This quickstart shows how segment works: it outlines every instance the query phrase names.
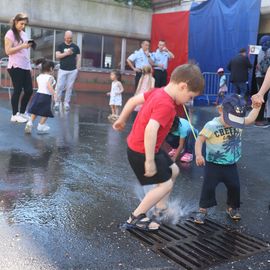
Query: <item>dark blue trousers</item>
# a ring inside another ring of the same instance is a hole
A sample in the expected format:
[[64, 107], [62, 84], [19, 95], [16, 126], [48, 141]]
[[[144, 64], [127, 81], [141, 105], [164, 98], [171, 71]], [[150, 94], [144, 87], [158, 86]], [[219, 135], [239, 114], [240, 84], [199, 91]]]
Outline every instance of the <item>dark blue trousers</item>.
[[236, 209], [240, 207], [240, 185], [238, 172], [236, 164], [228, 165], [223, 165], [217, 164], [210, 162], [206, 162], [205, 170], [204, 175], [204, 180], [202, 188], [200, 201], [199, 204], [200, 208], [209, 208], [217, 205], [215, 194], [216, 187], [220, 183], [224, 183], [227, 189], [227, 206]]

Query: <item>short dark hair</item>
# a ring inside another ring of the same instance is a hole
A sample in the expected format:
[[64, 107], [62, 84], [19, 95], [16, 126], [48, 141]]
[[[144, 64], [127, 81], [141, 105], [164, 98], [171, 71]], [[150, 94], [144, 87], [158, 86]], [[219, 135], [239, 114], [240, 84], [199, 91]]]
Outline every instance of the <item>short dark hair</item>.
[[148, 40], [143, 40], [141, 43], [141, 45], [146, 42], [150, 43], [150, 41]]
[[203, 75], [202, 74], [199, 67], [196, 64], [190, 63], [186, 64], [184, 64], [179, 66], [175, 68], [171, 75], [170, 82], [175, 83], [185, 82], [188, 86], [189, 90], [196, 93], [202, 93], [204, 89], [205, 84]]
[[247, 51], [247, 49], [245, 48], [241, 48], [239, 51], [239, 53], [246, 53]]
[[121, 82], [121, 76], [122, 78], [121, 73], [119, 70], [112, 70], [111, 73], [114, 74], [115, 74], [117, 80]]

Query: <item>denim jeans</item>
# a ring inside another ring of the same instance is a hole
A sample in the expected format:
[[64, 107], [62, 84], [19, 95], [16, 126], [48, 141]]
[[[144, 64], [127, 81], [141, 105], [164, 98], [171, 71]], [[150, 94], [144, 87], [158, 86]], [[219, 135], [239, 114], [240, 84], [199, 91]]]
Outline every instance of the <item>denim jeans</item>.
[[246, 82], [240, 82], [236, 83], [233, 83], [235, 92], [236, 93], [239, 95], [243, 96], [244, 97], [248, 96], [249, 92], [248, 94], [248, 88]]
[[69, 71], [59, 69], [58, 73], [58, 77], [56, 89], [57, 93], [57, 102], [60, 102], [61, 100], [62, 93], [65, 89], [65, 97], [64, 101], [65, 103], [69, 103], [71, 98], [73, 87], [75, 81], [78, 74], [78, 70], [77, 69]]

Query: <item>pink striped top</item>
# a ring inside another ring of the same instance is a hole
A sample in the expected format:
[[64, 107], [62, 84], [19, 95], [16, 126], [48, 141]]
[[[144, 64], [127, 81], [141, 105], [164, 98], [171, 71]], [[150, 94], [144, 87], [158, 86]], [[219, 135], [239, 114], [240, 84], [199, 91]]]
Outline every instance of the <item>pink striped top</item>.
[[[30, 48], [26, 49], [22, 49], [11, 55], [9, 55], [8, 68], [9, 69], [13, 67], [15, 68], [19, 68], [27, 70], [31, 70], [30, 52]], [[5, 38], [9, 39], [12, 43], [12, 47], [15, 47], [19, 45], [19, 44], [15, 38], [12, 29], [8, 30], [5, 36]], [[25, 32], [21, 30], [20, 35], [23, 41], [24, 42], [28, 41], [28, 38]]]

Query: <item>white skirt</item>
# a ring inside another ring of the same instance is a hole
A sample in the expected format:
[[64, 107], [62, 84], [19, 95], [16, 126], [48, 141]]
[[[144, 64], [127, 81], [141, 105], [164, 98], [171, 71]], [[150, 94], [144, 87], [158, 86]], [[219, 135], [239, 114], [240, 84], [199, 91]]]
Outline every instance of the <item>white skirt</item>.
[[109, 105], [122, 106], [122, 95], [118, 95], [114, 96], [111, 96], [110, 98]]

